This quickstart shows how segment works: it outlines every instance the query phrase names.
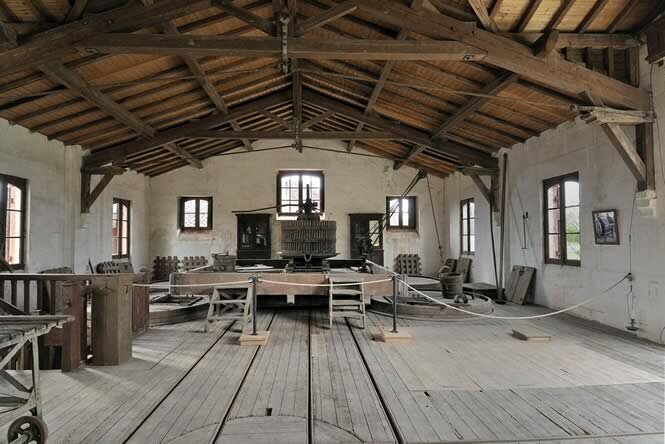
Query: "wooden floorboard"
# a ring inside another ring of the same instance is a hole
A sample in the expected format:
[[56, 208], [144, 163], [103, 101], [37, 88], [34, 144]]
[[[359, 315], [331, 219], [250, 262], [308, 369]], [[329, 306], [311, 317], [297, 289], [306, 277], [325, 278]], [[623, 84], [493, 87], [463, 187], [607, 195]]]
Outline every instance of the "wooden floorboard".
[[[310, 435], [315, 443], [431, 443], [477, 441], [572, 443], [663, 443], [665, 407], [664, 347], [631, 338], [620, 332], [566, 316], [528, 322], [550, 334], [553, 340], [545, 343], [521, 342], [510, 335], [515, 323], [495, 320], [445, 322], [398, 320], [399, 329], [409, 329], [413, 339], [403, 344], [377, 342], [378, 327], [390, 325], [391, 318], [370, 313], [365, 331], [353, 320], [336, 319], [329, 330], [325, 310], [278, 310], [259, 313], [259, 328], [270, 327], [271, 335], [266, 347], [242, 347], [238, 345], [239, 329], [225, 322], [213, 323], [210, 333], [202, 333], [202, 321], [154, 328], [134, 341], [132, 361], [120, 366], [86, 368], [65, 374], [58, 371], [42, 371], [45, 418], [50, 428], [49, 443], [119, 443], [131, 436], [130, 443], [179, 443], [208, 442], [217, 435], [217, 442], [238, 444], [305, 443]], [[497, 309], [497, 313], [521, 316], [546, 312], [544, 308], [508, 305]], [[29, 372], [16, 372], [26, 382]]]

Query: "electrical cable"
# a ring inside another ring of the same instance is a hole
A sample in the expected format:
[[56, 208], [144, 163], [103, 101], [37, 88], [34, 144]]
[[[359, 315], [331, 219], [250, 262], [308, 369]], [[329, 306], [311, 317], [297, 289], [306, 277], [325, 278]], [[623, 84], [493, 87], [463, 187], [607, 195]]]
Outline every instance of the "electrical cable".
[[440, 237], [436, 216], [430, 182], [429, 179], [429, 174], [426, 178], [432, 212], [434, 224], [437, 240], [438, 247], [441, 264], [443, 265], [445, 261], [444, 259], [443, 250]]
[[489, 204], [489, 217], [491, 242], [493, 263], [495, 279], [495, 285], [498, 292], [499, 281], [498, 276], [498, 272], [496, 254], [495, 237], [494, 233], [493, 220], [493, 210], [494, 212], [492, 201], [494, 199], [490, 199]]

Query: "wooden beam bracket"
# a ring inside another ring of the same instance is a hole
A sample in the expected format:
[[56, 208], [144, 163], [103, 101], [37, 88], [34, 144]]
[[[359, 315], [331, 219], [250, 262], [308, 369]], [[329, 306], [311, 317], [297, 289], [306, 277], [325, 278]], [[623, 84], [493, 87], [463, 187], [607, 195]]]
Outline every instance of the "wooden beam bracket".
[[92, 206], [112, 180], [117, 174], [116, 172], [110, 172], [103, 175], [101, 179], [91, 192], [91, 178], [92, 174], [82, 170], [81, 175], [82, 184], [81, 185], [81, 213], [89, 213]]

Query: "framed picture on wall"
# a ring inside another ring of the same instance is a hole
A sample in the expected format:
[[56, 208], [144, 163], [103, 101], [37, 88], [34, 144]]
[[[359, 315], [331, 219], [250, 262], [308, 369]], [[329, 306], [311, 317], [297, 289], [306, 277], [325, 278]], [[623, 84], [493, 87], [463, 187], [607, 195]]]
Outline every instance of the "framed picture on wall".
[[603, 245], [619, 245], [620, 243], [618, 222], [616, 209], [611, 209], [609, 210], [603, 210], [593, 211], [593, 216], [595, 240], [596, 244]]

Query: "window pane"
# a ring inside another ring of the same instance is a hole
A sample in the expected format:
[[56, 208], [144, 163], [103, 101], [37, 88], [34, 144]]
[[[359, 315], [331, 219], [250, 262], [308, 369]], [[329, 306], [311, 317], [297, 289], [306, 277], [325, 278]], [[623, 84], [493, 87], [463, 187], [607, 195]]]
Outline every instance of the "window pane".
[[573, 206], [577, 206], [580, 204], [579, 195], [579, 183], [575, 181], [565, 181], [565, 200], [566, 198], [565, 207]]
[[470, 233], [471, 235], [475, 235], [475, 220], [472, 219], [469, 221], [470, 225]]
[[191, 200], [186, 200], [184, 206], [184, 212], [187, 213], [194, 213], [196, 210], [196, 200], [194, 199], [189, 199]]
[[207, 200], [203, 199], [199, 200], [199, 208], [201, 213], [208, 213], [209, 204]]
[[565, 223], [566, 221], [566, 233], [580, 233], [580, 222], [579, 218], [580, 208], [578, 207], [574, 207], [570, 208], [566, 208], [565, 212], [566, 216]]
[[313, 201], [320, 202], [320, 195], [321, 197], [320, 189], [316, 188], [312, 190], [311, 191], [311, 198]]
[[281, 190], [281, 198], [282, 202], [289, 200], [290, 196], [290, 192], [289, 189], [283, 188]]
[[119, 223], [118, 221], [114, 219], [112, 222], [112, 236], [115, 237], [119, 237], [119, 234], [118, 229]]
[[547, 189], [547, 208], [558, 208], [560, 200], [560, 185], [555, 185]]
[[122, 220], [124, 221], [128, 221], [129, 219], [129, 208], [128, 206], [123, 204], [121, 207], [122, 209]]
[[194, 214], [185, 214], [184, 217], [184, 227], [187, 228], [195, 228], [196, 226], [196, 215]]
[[468, 217], [468, 204], [466, 203], [465, 202], [462, 206], [462, 217], [463, 219], [467, 219]]
[[6, 243], [5, 260], [11, 265], [16, 265], [20, 263], [21, 257], [20, 259], [21, 245], [21, 239], [17, 238], [10, 238], [6, 239]]
[[557, 234], [553, 235], [548, 235], [548, 258], [553, 259], [561, 259], [560, 236]]
[[402, 226], [407, 227], [410, 225], [410, 217], [408, 211], [402, 213]]
[[121, 241], [121, 250], [120, 254], [125, 255], [127, 255], [129, 251], [128, 246], [128, 239], [126, 238], [122, 238]]
[[469, 230], [468, 221], [463, 221], [462, 226], [462, 234], [465, 236], [469, 234]]
[[204, 213], [199, 215], [199, 227], [204, 228], [208, 226], [208, 215]]
[[475, 252], [475, 236], [471, 235], [473, 236], [470, 236], [470, 247], [469, 252]]
[[123, 220], [121, 227], [121, 231], [120, 236], [124, 237], [128, 236], [129, 230], [128, 232], [129, 228], [128, 222], [124, 221]]
[[112, 218], [114, 219], [118, 219], [119, 217], [119, 206], [117, 203], [113, 203], [112, 212]]
[[7, 198], [7, 210], [21, 210], [22, 202], [22, 193], [20, 188], [13, 186], [15, 185], [8, 184]]
[[580, 234], [566, 234], [566, 244], [567, 260], [581, 260], [581, 243]]
[[22, 216], [20, 212], [16, 211], [7, 211], [6, 225], [6, 237], [21, 237], [21, 218]]
[[120, 254], [119, 251], [119, 238], [113, 238], [112, 243], [112, 255], [116, 255]]
[[469, 201], [469, 216], [470, 218], [474, 218], [475, 216], [475, 204], [472, 200], [470, 203]]
[[409, 208], [409, 199], [402, 199], [402, 212], [408, 212]]
[[560, 221], [560, 210], [555, 209], [553, 210], [548, 210], [548, 219], [547, 232], [550, 234], [555, 233], [559, 233]]

